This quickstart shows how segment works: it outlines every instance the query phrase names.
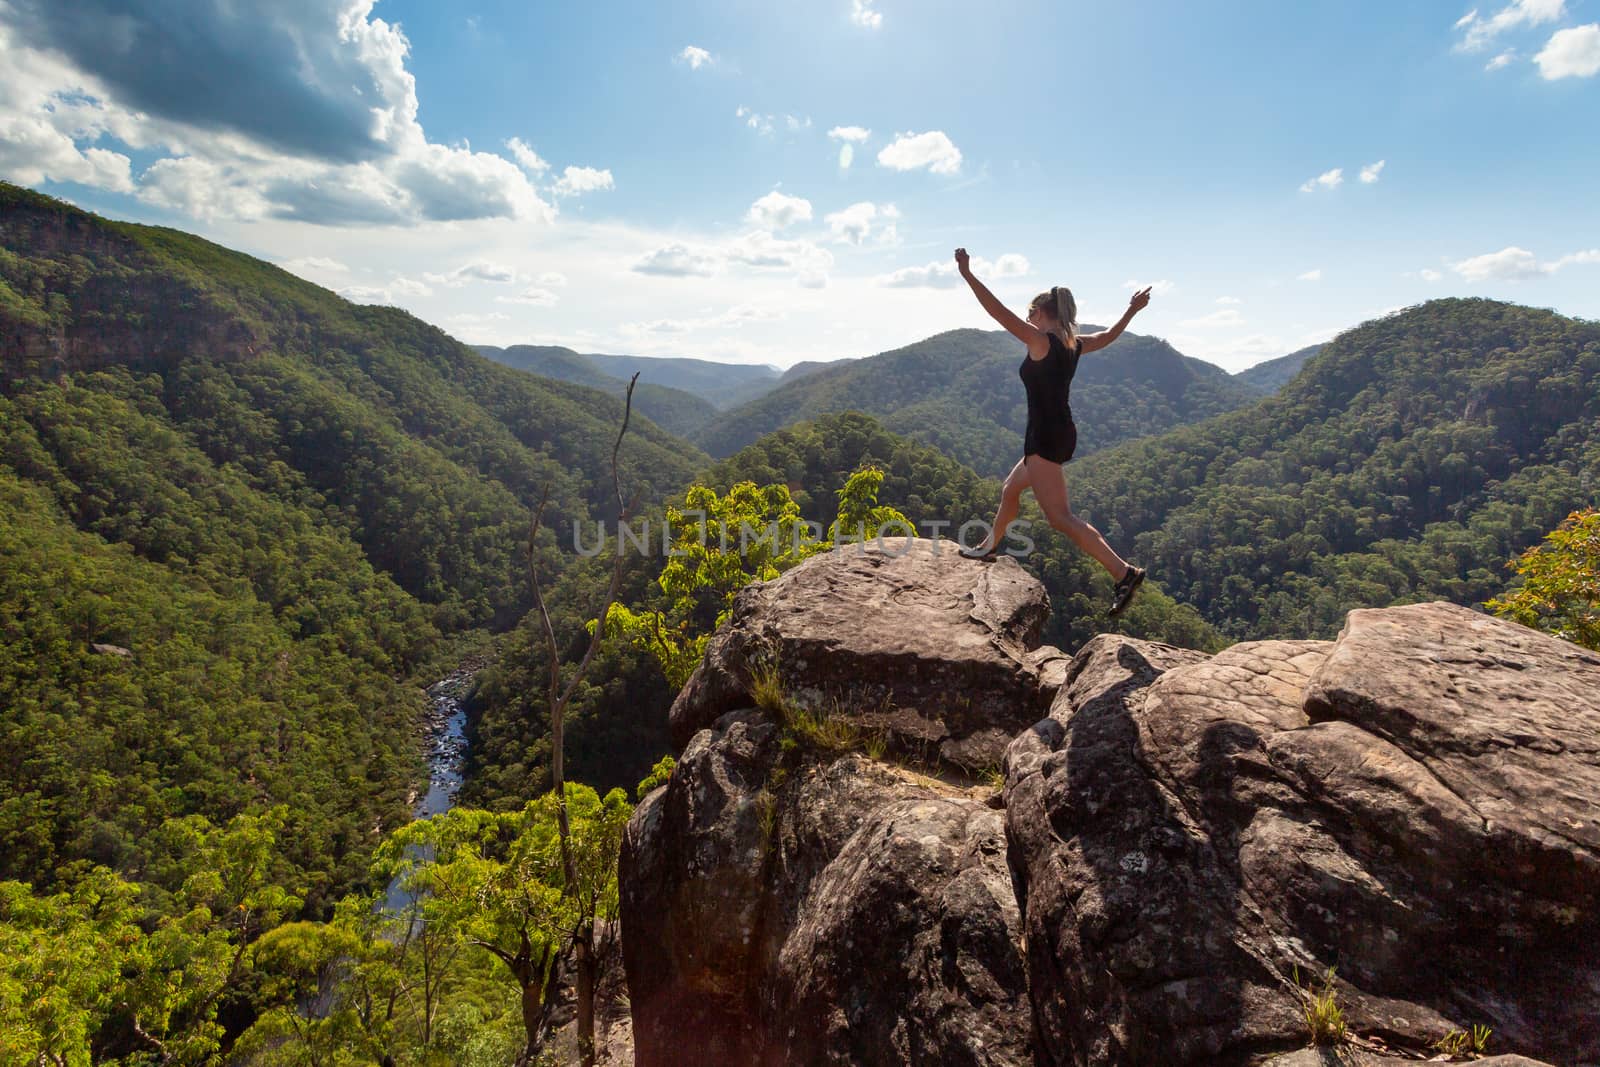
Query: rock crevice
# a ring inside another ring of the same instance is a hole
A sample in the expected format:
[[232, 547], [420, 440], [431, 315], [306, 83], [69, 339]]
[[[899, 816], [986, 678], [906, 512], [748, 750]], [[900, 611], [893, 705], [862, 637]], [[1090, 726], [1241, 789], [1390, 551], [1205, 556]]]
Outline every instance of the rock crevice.
[[[1572, 1064], [1600, 1060], [1600, 656], [1532, 631], [1443, 603], [1353, 612], [1338, 640], [1245, 642], [1214, 655], [1102, 634], [1070, 658], [1037, 642], [1049, 606], [1039, 585], [1008, 560], [986, 565], [959, 558], [948, 541], [899, 552], [834, 551], [745, 592], [672, 712], [685, 751], [670, 783], [643, 801], [629, 827], [622, 860], [623, 936], [639, 1063], [715, 1063], [1256, 1064], [1305, 1045], [1305, 988], [1330, 972], [1359, 1056], [1421, 1055], [1450, 1030], [1493, 1027], [1494, 1047]], [[1003, 811], [993, 810], [994, 790], [953, 788], [851, 752], [816, 750], [750, 701], [748, 669], [757, 648], [775, 657], [790, 697], [847, 718], [894, 759], [922, 742], [927, 769], [1003, 767]]]

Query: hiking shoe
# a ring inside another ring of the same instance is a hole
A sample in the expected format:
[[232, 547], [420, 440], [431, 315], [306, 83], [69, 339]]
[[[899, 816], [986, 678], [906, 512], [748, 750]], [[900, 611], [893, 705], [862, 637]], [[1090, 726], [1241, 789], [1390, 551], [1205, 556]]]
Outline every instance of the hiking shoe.
[[1109, 617], [1116, 617], [1129, 605], [1145, 577], [1146, 571], [1142, 568], [1130, 565], [1123, 579], [1117, 582], [1114, 588], [1114, 602], [1108, 613]]
[[993, 562], [996, 557], [996, 550], [992, 548], [987, 550], [976, 548], [971, 549], [963, 547], [957, 551], [964, 558], [989, 562]]

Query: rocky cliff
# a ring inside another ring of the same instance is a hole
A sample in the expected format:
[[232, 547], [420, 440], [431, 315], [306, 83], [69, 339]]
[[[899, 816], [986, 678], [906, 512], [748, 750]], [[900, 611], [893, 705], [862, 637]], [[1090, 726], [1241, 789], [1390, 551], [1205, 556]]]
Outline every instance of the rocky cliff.
[[818, 556], [774, 581], [747, 589], [672, 711], [683, 754], [671, 781], [640, 804], [626, 834], [621, 869], [623, 947], [639, 1064], [1258, 1064], [1306, 1046], [1308, 990], [1328, 978], [1349, 1030], [1342, 1063], [1422, 1057], [1449, 1032], [1492, 1027], [1491, 1049], [1566, 1063], [1600, 1062], [1600, 656], [1512, 624], [1444, 603], [1352, 612], [1338, 640], [1241, 643], [1215, 656], [1106, 634], [1070, 658], [1035, 641], [1049, 607], [1041, 586], [1007, 556], [989, 565], [961, 559], [950, 541], [886, 541]]

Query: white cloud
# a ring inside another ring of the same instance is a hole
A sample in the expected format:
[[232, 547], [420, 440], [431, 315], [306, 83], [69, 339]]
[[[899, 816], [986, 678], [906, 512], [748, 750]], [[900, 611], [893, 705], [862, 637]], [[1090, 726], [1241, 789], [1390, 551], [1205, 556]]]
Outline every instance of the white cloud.
[[540, 274], [537, 280], [540, 285], [563, 287], [568, 284], [568, 279], [566, 275], [560, 272], [545, 272]]
[[395, 303], [388, 289], [380, 287], [360, 286], [351, 286], [337, 290], [339, 296], [354, 303], [391, 305]]
[[688, 45], [675, 57], [678, 61], [687, 63], [691, 68], [696, 70], [703, 66], [714, 62], [713, 56], [705, 49], [692, 45]]
[[1441, 280], [1443, 276], [1441, 272], [1430, 268], [1424, 268], [1418, 272], [1422, 280], [1429, 282], [1435, 282]]
[[1247, 321], [1235, 308], [1224, 308], [1201, 317], [1182, 320], [1177, 325], [1186, 328], [1231, 328], [1245, 325]]
[[893, 142], [880, 151], [877, 157], [879, 165], [900, 171], [910, 170], [925, 167], [935, 174], [955, 174], [960, 170], [962, 154], [943, 131], [929, 131], [922, 133], [899, 133]]
[[858, 126], [837, 126], [830, 129], [827, 134], [828, 138], [848, 142], [862, 143], [870, 137], [871, 130]]
[[307, 272], [338, 273], [348, 273], [350, 268], [345, 264], [327, 257], [307, 256], [285, 261], [281, 265], [284, 269], [296, 274], [303, 274]]
[[[923, 266], [902, 268], [878, 279], [878, 285], [896, 288], [951, 288], [963, 283], [954, 260], [932, 262]], [[970, 265], [973, 272], [999, 279], [1025, 276], [1032, 270], [1028, 260], [1020, 254], [1008, 253], [999, 257], [992, 263], [977, 257], [972, 258]]]
[[1488, 19], [1480, 19], [1476, 10], [1456, 22], [1455, 28], [1466, 32], [1457, 46], [1458, 51], [1475, 52], [1485, 50], [1495, 38], [1506, 31], [1522, 25], [1533, 26], [1558, 20], [1565, 15], [1565, 0], [1513, 0], [1513, 2]]
[[840, 148], [838, 159], [838, 163], [841, 170], [847, 170], [852, 166], [854, 155], [854, 146], [848, 143], [844, 143]]
[[808, 116], [803, 119], [793, 115], [785, 114], [786, 127], [792, 132], [810, 128], [812, 125], [812, 119]]
[[1365, 184], [1372, 184], [1377, 182], [1386, 164], [1386, 160], [1380, 160], [1362, 168], [1359, 175], [1359, 180]]
[[432, 289], [420, 281], [406, 277], [400, 276], [393, 279], [390, 284], [392, 291], [411, 296], [420, 296], [424, 297], [432, 295]]
[[1313, 269], [1298, 275], [1296, 280], [1310, 282], [1319, 282], [1322, 278], [1322, 272], [1320, 268]]
[[[371, 1], [241, 6], [219, 0], [194, 0], [183, 5], [129, 5], [113, 19], [83, 17], [61, 4], [6, 5], [10, 23], [0, 29], [0, 170], [21, 182], [76, 181], [126, 193], [198, 219], [290, 219], [325, 225], [413, 223], [495, 217], [547, 221], [554, 215], [515, 164], [496, 155], [429, 143], [419, 122], [415, 80], [405, 66], [410, 46], [399, 27], [371, 17]], [[154, 160], [135, 178], [128, 156], [95, 143], [109, 137]], [[227, 85], [235, 92], [194, 92], [194, 85]]]
[[707, 277], [716, 273], [720, 266], [719, 258], [702, 250], [692, 249], [682, 244], [672, 244], [657, 249], [638, 260], [631, 269], [637, 273], [671, 276], [696, 276]]
[[1299, 190], [1303, 192], [1311, 192], [1320, 186], [1326, 188], [1337, 188], [1343, 181], [1343, 173], [1342, 168], [1334, 168], [1304, 183]]
[[631, 269], [637, 273], [681, 277], [689, 276], [708, 277], [722, 273], [731, 268], [744, 268], [757, 272], [794, 272], [802, 285], [833, 269], [834, 259], [830, 252], [811, 241], [782, 239], [765, 229], [756, 229], [718, 246], [690, 247], [679, 242], [660, 247], [636, 261]]
[[1516, 246], [1509, 246], [1499, 251], [1468, 258], [1452, 264], [1451, 269], [1468, 281], [1514, 281], [1529, 280], [1555, 273], [1569, 266], [1600, 264], [1600, 249], [1583, 250], [1565, 255], [1548, 262], [1542, 262], [1531, 252]]
[[558, 295], [548, 289], [533, 287], [513, 296], [495, 296], [496, 303], [519, 304], [543, 307], [555, 306], [559, 301]]
[[475, 261], [460, 266], [449, 272], [443, 274], [425, 273], [424, 277], [430, 284], [451, 288], [459, 288], [472, 282], [486, 282], [500, 284], [507, 284], [517, 282], [519, 276], [514, 268], [503, 264], [487, 261]]
[[763, 135], [771, 135], [774, 130], [774, 117], [769, 114], [764, 115], [742, 105], [736, 109], [736, 117], [743, 119], [748, 127]]
[[1553, 34], [1545, 46], [1534, 58], [1544, 79], [1553, 80], [1568, 77], [1590, 77], [1600, 73], [1600, 22], [1561, 30]]
[[514, 160], [524, 171], [536, 178], [541, 177], [549, 170], [550, 164], [539, 156], [534, 149], [519, 138], [513, 137], [505, 142], [505, 146], [512, 154]]
[[1231, 296], [1222, 296], [1215, 299], [1215, 303], [1219, 305], [1238, 305], [1242, 303], [1242, 299]]
[[553, 194], [559, 197], [572, 197], [599, 190], [606, 190], [614, 188], [614, 179], [609, 169], [568, 166], [552, 188]]
[[1131, 279], [1123, 283], [1123, 288], [1130, 290], [1140, 290], [1147, 287], [1151, 289], [1153, 295], [1165, 295], [1173, 291], [1176, 287], [1175, 283], [1165, 279], [1154, 281], [1139, 281]]
[[899, 240], [895, 220], [899, 219], [900, 213], [893, 204], [879, 205], [869, 201], [853, 203], [840, 211], [828, 214], [824, 220], [828, 225], [834, 241], [860, 246], [876, 232], [879, 244], [896, 244]]
[[789, 196], [775, 190], [754, 201], [746, 215], [746, 220], [762, 228], [772, 230], [782, 229], [797, 222], [811, 221], [812, 217], [812, 204], [804, 198]]
[[872, 29], [879, 29], [882, 24], [882, 14], [871, 7], [875, 0], [852, 0], [852, 8], [851, 19], [857, 25]]
[[1509, 49], [1493, 57], [1485, 66], [1485, 71], [1492, 71], [1504, 68], [1512, 62], [1515, 56], [1515, 49]]

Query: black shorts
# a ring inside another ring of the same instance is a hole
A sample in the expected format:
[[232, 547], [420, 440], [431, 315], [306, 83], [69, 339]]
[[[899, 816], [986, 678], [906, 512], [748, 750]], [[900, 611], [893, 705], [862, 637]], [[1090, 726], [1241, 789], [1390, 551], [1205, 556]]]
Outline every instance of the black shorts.
[[1077, 436], [1075, 422], [1065, 421], [1034, 426], [1030, 424], [1025, 434], [1024, 456], [1038, 454], [1043, 458], [1056, 463], [1064, 463], [1071, 459], [1075, 451]]

